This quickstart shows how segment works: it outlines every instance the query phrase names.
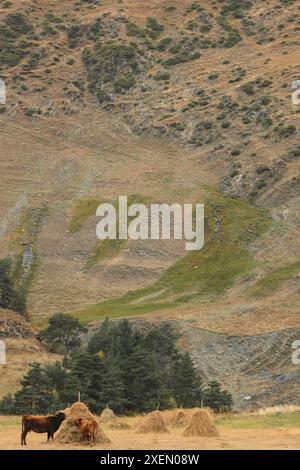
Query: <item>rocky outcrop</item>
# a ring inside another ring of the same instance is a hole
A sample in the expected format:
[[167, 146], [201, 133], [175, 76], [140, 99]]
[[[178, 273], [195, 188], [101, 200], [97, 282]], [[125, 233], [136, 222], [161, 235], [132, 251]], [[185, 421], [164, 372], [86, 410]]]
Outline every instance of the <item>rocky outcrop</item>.
[[15, 312], [10, 310], [0, 309], [0, 338], [19, 338], [34, 337], [35, 333], [29, 322], [28, 322], [21, 316]]

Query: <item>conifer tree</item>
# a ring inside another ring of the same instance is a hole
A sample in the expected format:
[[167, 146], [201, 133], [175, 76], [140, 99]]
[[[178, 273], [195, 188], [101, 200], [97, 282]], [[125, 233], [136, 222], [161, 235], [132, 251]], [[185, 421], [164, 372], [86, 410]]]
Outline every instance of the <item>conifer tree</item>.
[[52, 388], [50, 380], [46, 375], [40, 363], [33, 362], [31, 365], [30, 369], [21, 381], [22, 388], [16, 392], [15, 401], [16, 411], [20, 414], [32, 413], [39, 414], [47, 413], [52, 407], [53, 401]]
[[173, 368], [173, 394], [178, 406], [189, 407], [201, 406], [203, 395], [203, 382], [196, 369], [189, 354], [185, 353], [178, 356]]
[[39, 338], [43, 341], [50, 345], [56, 351], [62, 354], [68, 355], [77, 348], [81, 345], [80, 333], [85, 332], [86, 328], [76, 319], [66, 314], [61, 313], [57, 313], [50, 318], [49, 324], [45, 330], [40, 333]]
[[233, 402], [231, 394], [227, 391], [222, 389], [221, 384], [216, 381], [211, 381], [205, 390], [204, 397], [205, 405], [210, 407], [216, 412], [221, 412], [228, 411], [232, 408]]

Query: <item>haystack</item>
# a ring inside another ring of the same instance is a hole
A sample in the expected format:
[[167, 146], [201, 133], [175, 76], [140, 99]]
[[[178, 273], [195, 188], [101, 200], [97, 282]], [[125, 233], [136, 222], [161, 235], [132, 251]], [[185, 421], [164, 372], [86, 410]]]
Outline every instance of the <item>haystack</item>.
[[171, 422], [171, 426], [175, 427], [180, 428], [187, 426], [188, 422], [188, 418], [185, 412], [181, 409], [180, 409], [178, 410], [177, 410]]
[[111, 409], [107, 407], [107, 408], [103, 410], [100, 416], [100, 422], [105, 423], [109, 423], [115, 420], [116, 417], [114, 413]]
[[66, 414], [66, 420], [62, 424], [58, 433], [55, 439], [55, 441], [61, 444], [74, 444], [89, 445], [90, 443], [86, 441], [82, 442], [81, 439], [81, 434], [79, 428], [75, 423], [79, 418], [91, 420], [97, 422], [98, 428], [96, 439], [96, 444], [103, 444], [110, 443], [110, 441], [99, 426], [97, 419], [89, 410], [85, 404], [81, 402], [77, 402], [72, 405], [71, 408], [64, 410]]
[[137, 427], [135, 432], [140, 433], [169, 433], [169, 432], [166, 426], [163, 415], [160, 411], [154, 411], [145, 416], [145, 417], [142, 421]]
[[191, 417], [187, 427], [186, 428], [183, 433], [183, 436], [188, 436], [209, 437], [218, 437], [219, 433], [213, 422], [213, 418], [211, 414], [208, 410], [204, 409], [200, 409], [195, 411]]

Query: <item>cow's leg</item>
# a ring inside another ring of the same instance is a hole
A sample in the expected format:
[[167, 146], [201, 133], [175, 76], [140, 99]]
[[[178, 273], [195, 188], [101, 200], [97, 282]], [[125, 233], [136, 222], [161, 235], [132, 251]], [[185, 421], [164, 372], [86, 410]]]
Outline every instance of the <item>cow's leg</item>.
[[27, 432], [25, 429], [22, 433], [21, 438], [22, 445], [25, 445], [26, 447], [27, 443], [26, 440]]
[[47, 435], [47, 441], [48, 443], [51, 437], [51, 434], [48, 430]]

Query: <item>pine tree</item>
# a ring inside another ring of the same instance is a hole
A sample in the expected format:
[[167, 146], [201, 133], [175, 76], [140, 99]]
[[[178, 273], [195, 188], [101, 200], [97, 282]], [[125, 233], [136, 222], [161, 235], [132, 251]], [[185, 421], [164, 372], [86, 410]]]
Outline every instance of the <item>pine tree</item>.
[[89, 342], [88, 347], [89, 352], [94, 353], [102, 352], [106, 354], [108, 353], [111, 347], [112, 336], [113, 330], [113, 324], [109, 319], [105, 319], [101, 325], [99, 329], [92, 337]]
[[3, 415], [11, 415], [16, 414], [15, 403], [14, 396], [10, 393], [8, 393], [8, 394], [4, 396], [0, 402], [0, 414]]
[[117, 360], [110, 356], [105, 360], [105, 367], [106, 371], [103, 380], [103, 401], [105, 405], [109, 405], [109, 407], [113, 409], [114, 412], [119, 413], [123, 413], [125, 404], [124, 388], [124, 383], [122, 379], [122, 372]]
[[40, 363], [35, 362], [30, 365], [30, 369], [21, 381], [22, 388], [15, 393], [15, 404], [18, 414], [26, 414], [30, 413], [35, 414], [43, 414], [48, 412], [52, 407], [53, 401], [52, 388], [50, 380], [46, 375]]
[[104, 408], [106, 399], [104, 395], [104, 379], [106, 371], [103, 359], [96, 355], [91, 355], [92, 367], [91, 373], [86, 387], [84, 389], [83, 395], [87, 404], [93, 412], [99, 414], [102, 409]]
[[201, 406], [203, 395], [203, 383], [201, 378], [195, 367], [189, 354], [185, 353], [180, 355], [174, 364], [173, 371], [173, 377], [172, 381], [173, 385], [173, 395], [178, 405], [184, 407], [190, 407]]
[[149, 353], [145, 354], [145, 351], [141, 345], [137, 345], [129, 356], [122, 369], [125, 386], [126, 405], [130, 411], [149, 411], [155, 409], [159, 403], [166, 403], [169, 398], [168, 392], [164, 386], [164, 371], [160, 367], [158, 357], [153, 353]]
[[205, 405], [210, 407], [216, 412], [222, 412], [231, 410], [233, 404], [233, 400], [231, 395], [228, 391], [222, 390], [220, 382], [215, 381], [211, 381], [205, 390], [204, 397], [204, 401]]
[[65, 381], [64, 387], [59, 394], [61, 401], [69, 403], [72, 403], [77, 400], [79, 390], [81, 393], [81, 400], [83, 401], [87, 399], [86, 390], [89, 386], [93, 372], [94, 364], [94, 355], [84, 350], [80, 350], [76, 350], [68, 361], [68, 368], [69, 370], [66, 376]]
[[45, 330], [41, 332], [39, 336], [41, 340], [52, 346], [55, 351], [68, 355], [77, 348], [81, 345], [80, 333], [85, 332], [86, 328], [76, 319], [66, 314], [61, 313], [57, 313], [50, 318], [48, 327]]

